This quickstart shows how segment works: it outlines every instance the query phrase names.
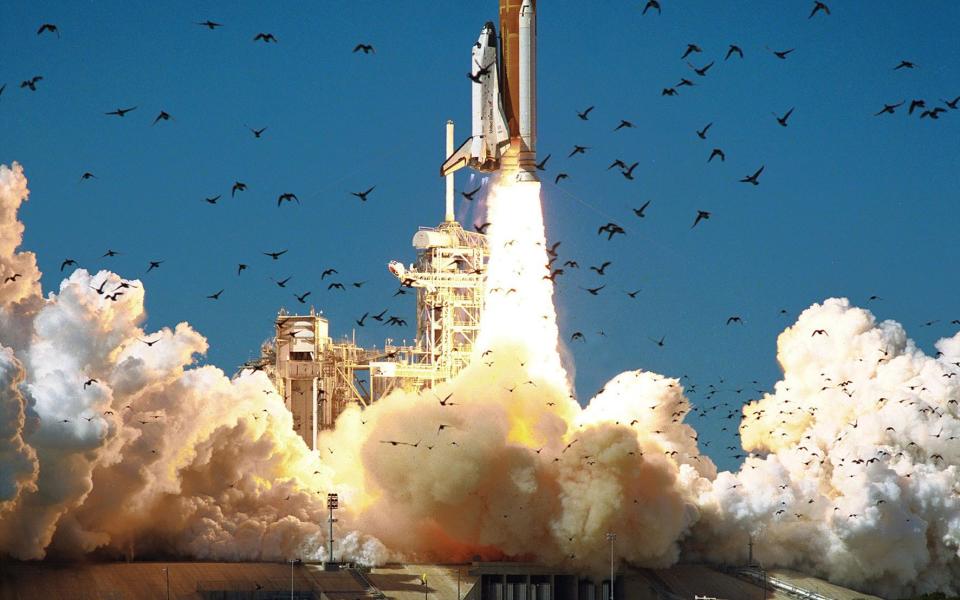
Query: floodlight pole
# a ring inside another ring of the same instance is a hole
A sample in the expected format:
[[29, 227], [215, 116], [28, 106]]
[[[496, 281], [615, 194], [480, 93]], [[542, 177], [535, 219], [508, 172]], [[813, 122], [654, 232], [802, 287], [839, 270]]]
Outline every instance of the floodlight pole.
[[338, 494], [334, 493], [328, 493], [327, 498], [327, 506], [329, 510], [329, 515], [328, 519], [329, 527], [329, 540], [328, 561], [333, 564], [334, 558], [333, 554], [334, 550], [334, 539], [333, 526], [336, 521], [334, 517], [334, 510], [339, 508]]
[[166, 600], [170, 600], [170, 594], [169, 571], [169, 567], [161, 569], [165, 573], [166, 589]]
[[610, 544], [610, 596], [609, 600], [614, 600], [614, 584], [615, 580], [614, 563], [614, 542], [616, 538], [616, 534], [612, 532], [607, 532], [606, 537]]

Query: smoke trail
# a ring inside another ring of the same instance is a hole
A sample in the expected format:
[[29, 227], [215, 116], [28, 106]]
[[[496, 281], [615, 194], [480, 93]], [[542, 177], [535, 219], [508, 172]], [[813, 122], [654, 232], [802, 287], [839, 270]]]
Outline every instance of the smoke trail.
[[637, 371], [618, 376], [583, 410], [574, 399], [558, 353], [558, 335], [548, 270], [538, 184], [495, 185], [488, 198], [490, 255], [485, 308], [474, 362], [456, 378], [428, 393], [396, 393], [364, 411], [348, 411], [334, 430], [321, 438], [321, 445], [333, 449], [335, 477], [351, 511], [351, 523], [406, 556], [427, 559], [523, 557], [599, 574], [607, 569], [607, 531], [616, 531], [625, 541], [616, 547], [617, 556], [632, 563], [665, 566], [677, 560], [678, 541], [698, 516], [689, 484], [715, 472], [710, 460], [697, 454], [694, 432], [681, 421], [689, 407], [676, 381]]
[[831, 299], [808, 308], [778, 339], [778, 358], [785, 374], [772, 393], [745, 407], [741, 435], [745, 450], [755, 453], [738, 473], [722, 473], [699, 498], [704, 515], [696, 534], [698, 552], [712, 560], [744, 561], [748, 534], [753, 536], [757, 555], [767, 565], [797, 566], [843, 584], [873, 590], [886, 596], [939, 591], [955, 595], [960, 589], [960, 441], [957, 408], [960, 396], [960, 334], [939, 341], [937, 359], [923, 354], [895, 321], [876, 322], [871, 312], [851, 306], [846, 299]]

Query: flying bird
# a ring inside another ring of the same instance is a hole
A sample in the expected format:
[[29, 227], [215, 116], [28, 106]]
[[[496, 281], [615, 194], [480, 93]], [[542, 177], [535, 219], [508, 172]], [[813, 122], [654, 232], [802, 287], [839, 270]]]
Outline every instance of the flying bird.
[[59, 39], [60, 35], [57, 25], [49, 23], [43, 23], [39, 28], [36, 33], [38, 36], [47, 31], [51, 32], [56, 34]]
[[615, 132], [623, 128], [632, 128], [636, 126], [631, 122], [630, 121], [621, 119], [619, 124], [618, 125], [613, 131]]
[[283, 288], [285, 287], [287, 282], [293, 277], [289, 276], [284, 279], [277, 281], [279, 280], [274, 280], [271, 278], [279, 287]]
[[324, 270], [321, 275], [321, 280], [325, 279], [326, 276], [335, 274], [339, 274], [339, 272], [334, 268], [329, 268], [325, 270]]
[[917, 66], [913, 62], [906, 60], [902, 60], [897, 66], [892, 69], [897, 70], [905, 68], [908, 69], [913, 69]]
[[161, 110], [157, 116], [151, 124], [154, 125], [161, 120], [168, 121], [171, 119], [171, 115], [165, 111]]
[[115, 115], [122, 118], [128, 113], [136, 109], [138, 107], [136, 106], [124, 109], [120, 108], [116, 109], [116, 110], [104, 113], [106, 115]]
[[568, 156], [568, 158], [572, 157], [577, 154], [585, 154], [587, 149], [590, 148], [585, 146], [574, 145], [574, 148]]
[[830, 15], [830, 10], [827, 5], [821, 1], [817, 0], [814, 3], [813, 9], [807, 19], [813, 18], [818, 12], [823, 11], [826, 15]]
[[375, 49], [372, 45], [368, 44], [358, 43], [353, 50], [353, 54], [361, 51], [365, 54], [368, 54], [372, 52], [375, 53]]
[[259, 32], [253, 39], [253, 41], [262, 41], [265, 43], [271, 43], [269, 42], [277, 43], [277, 38], [271, 33], [267, 33]]
[[569, 178], [569, 175], [566, 173], [559, 173], [555, 178], [555, 184], [558, 184], [561, 180]]
[[688, 65], [698, 76], [705, 77], [710, 68], [714, 65], [714, 61], [712, 61], [703, 67], [699, 68], [696, 67], [692, 64], [688, 62]]
[[696, 132], [699, 138], [704, 140], [706, 139], [706, 135], [708, 131], [712, 126], [714, 122], [710, 122], [701, 130], [697, 130]]
[[263, 254], [270, 257], [274, 260], [278, 260], [280, 256], [288, 252], [286, 249], [281, 251], [275, 252], [264, 252]]
[[204, 199], [207, 203], [212, 204], [216, 204], [217, 202], [221, 197], [221, 195], [217, 195], [213, 197], [205, 197]]
[[599, 267], [595, 266], [590, 266], [589, 269], [597, 272], [601, 276], [605, 275], [605, 271], [608, 266], [612, 265], [612, 261], [604, 261]]
[[698, 223], [702, 220], [706, 220], [711, 217], [711, 213], [707, 211], [699, 210], [698, 209], [696, 218], [691, 228], [691, 229], [697, 226]]
[[894, 114], [896, 108], [902, 106], [905, 102], [905, 100], [895, 104], [885, 104], [883, 109], [882, 109], [873, 116], [879, 116], [883, 114]]
[[238, 264], [237, 275], [239, 275], [244, 270], [248, 268], [248, 265], [241, 263]]
[[312, 292], [308, 291], [301, 295], [296, 295], [295, 293], [295, 297], [299, 303], [304, 304], [306, 299], [311, 293]]
[[645, 218], [645, 211], [650, 204], [652, 202], [648, 200], [648, 201], [643, 204], [640, 208], [632, 208], [632, 210], [637, 217], [641, 218]]
[[162, 260], [158, 261], [147, 261], [150, 263], [146, 272], [148, 273], [153, 270], [158, 269], [160, 265], [165, 261]]
[[594, 296], [597, 296], [601, 290], [605, 288], [605, 284], [595, 288], [581, 288], [589, 293]]
[[596, 107], [592, 106], [589, 106], [588, 108], [581, 112], [577, 111], [577, 115], [580, 119], [585, 121], [588, 120], [588, 116], [591, 111]]
[[661, 93], [661, 96], [677, 96], [678, 92], [673, 88], [664, 88]]
[[688, 43], [686, 49], [681, 57], [681, 61], [685, 59], [692, 53], [699, 53], [703, 51], [697, 44]]
[[461, 192], [462, 196], [468, 201], [472, 201], [476, 193], [478, 193], [482, 188], [482, 184], [475, 189], [469, 192]]
[[487, 230], [491, 224], [490, 222], [485, 222], [482, 224], [474, 224], [473, 226], [476, 231], [481, 234], [486, 234]]
[[299, 205], [300, 203], [298, 198], [295, 194], [287, 192], [282, 194], [278, 196], [277, 202], [277, 206], [280, 207], [283, 201], [296, 201]]
[[258, 129], [251, 128], [248, 127], [248, 128], [258, 140], [262, 135], [267, 129], [267, 127], [265, 127]]
[[74, 266], [78, 267], [79, 266], [77, 262], [73, 259], [66, 259], [61, 263], [60, 270], [62, 272], [66, 266]]
[[791, 108], [782, 117], [778, 117], [775, 112], [773, 113], [778, 123], [783, 127], [787, 127], [788, 125], [787, 121], [793, 112], [795, 108]]
[[714, 157], [718, 157], [723, 162], [725, 162], [725, 154], [722, 150], [718, 148], [714, 148], [711, 153], [708, 159], [708, 163], [712, 161]]
[[730, 44], [724, 60], [728, 59], [734, 54], [738, 54], [741, 59], [744, 57], [742, 49], [738, 45]]
[[235, 193], [238, 191], [246, 191], [248, 185], [240, 181], [236, 181], [233, 185], [231, 189], [231, 197], [235, 197]]
[[224, 289], [222, 289], [217, 292], [213, 294], [206, 296], [207, 299], [218, 300]]
[[368, 195], [374, 190], [376, 186], [373, 186], [365, 191], [359, 192], [351, 192], [351, 195], [358, 197], [361, 201], [366, 202]]
[[19, 88], [27, 88], [31, 91], [36, 91], [36, 83], [41, 80], [43, 80], [43, 76], [37, 75], [28, 80], [22, 81]]
[[210, 30], [214, 30], [218, 27], [223, 26], [219, 23], [214, 22], [207, 20], [203, 22], [198, 22], [194, 24], [207, 27]]
[[756, 172], [739, 180], [740, 182], [749, 183], [753, 184], [755, 186], [759, 185], [758, 178], [763, 171], [765, 166], [761, 166]]
[[545, 171], [546, 164], [549, 159], [551, 158], [552, 154], [548, 154], [543, 160], [535, 165], [536, 169], [541, 171]]
[[743, 321], [741, 317], [737, 316], [730, 316], [726, 321], [726, 325], [731, 325], [729, 324], [736, 323], [743, 324]]
[[911, 102], [908, 108], [908, 114], [913, 114], [914, 110], [918, 108], [926, 108], [925, 100], [921, 99], [915, 99], [911, 101]]
[[658, 15], [662, 14], [661, 10], [661, 6], [658, 0], [648, 0], [641, 14], [645, 15], [649, 9], [654, 9], [657, 11]]
[[789, 54], [793, 52], [796, 48], [791, 48], [791, 49], [780, 51], [771, 50], [775, 56], [782, 60], [786, 60]]
[[88, 171], [84, 172], [81, 176], [81, 180], [87, 180], [93, 178], [97, 178], [94, 174]]

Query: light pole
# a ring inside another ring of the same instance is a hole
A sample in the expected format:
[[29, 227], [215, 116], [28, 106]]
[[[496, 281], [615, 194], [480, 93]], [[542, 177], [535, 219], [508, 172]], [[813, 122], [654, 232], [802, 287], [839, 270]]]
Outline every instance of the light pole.
[[170, 600], [170, 592], [169, 571], [169, 567], [165, 568], [162, 568], [162, 570], [165, 574], [166, 590], [166, 600]]
[[427, 574], [423, 573], [421, 576], [421, 580], [424, 588], [424, 599], [427, 600], [428, 596], [427, 578]]
[[608, 532], [606, 535], [606, 539], [610, 542], [610, 600], [614, 600], [614, 581], [615, 583], [614, 574], [614, 542], [616, 538], [616, 534], [612, 532]]
[[294, 564], [296, 563], [296, 559], [289, 559], [288, 561], [291, 566], [291, 576], [290, 599], [294, 600]]

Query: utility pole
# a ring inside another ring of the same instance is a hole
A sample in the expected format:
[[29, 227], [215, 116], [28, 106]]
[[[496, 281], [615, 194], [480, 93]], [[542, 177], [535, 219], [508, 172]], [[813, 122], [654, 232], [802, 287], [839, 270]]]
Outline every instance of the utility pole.
[[338, 508], [338, 495], [335, 493], [328, 493], [327, 498], [327, 506], [329, 510], [329, 516], [328, 520], [329, 526], [329, 539], [328, 562], [332, 563], [335, 562], [333, 554], [334, 545], [333, 524], [337, 521], [334, 517], [334, 510]]
[[170, 592], [169, 571], [169, 567], [161, 569], [165, 573], [166, 589], [166, 600], [170, 600]]
[[296, 563], [296, 559], [292, 559], [288, 560], [291, 566], [291, 575], [290, 600], [294, 600], [294, 564]]
[[606, 535], [606, 539], [610, 542], [610, 596], [609, 600], [614, 600], [614, 584], [615, 580], [614, 561], [614, 542], [616, 538], [616, 534], [612, 532], [608, 532]]

